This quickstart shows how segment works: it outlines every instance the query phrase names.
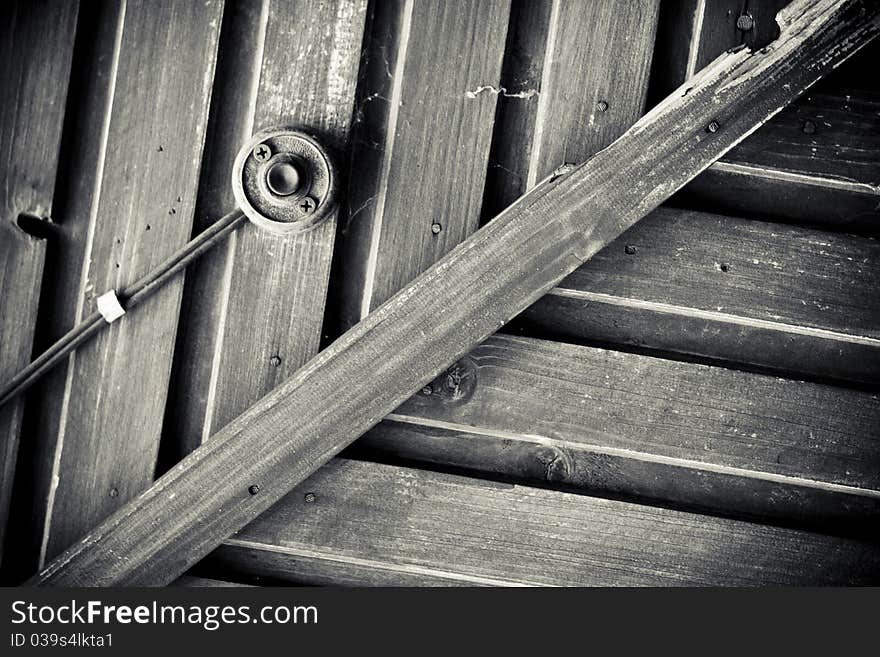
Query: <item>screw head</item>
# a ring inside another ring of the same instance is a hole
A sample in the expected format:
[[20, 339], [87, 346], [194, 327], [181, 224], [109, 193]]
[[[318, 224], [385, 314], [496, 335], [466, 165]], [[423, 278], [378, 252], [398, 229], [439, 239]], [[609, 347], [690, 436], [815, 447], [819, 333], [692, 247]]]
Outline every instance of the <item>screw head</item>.
[[720, 127], [720, 125], [717, 121], [713, 120], [706, 126], [706, 131], [710, 133], [716, 133]]
[[803, 124], [802, 129], [803, 133], [811, 135], [816, 132], [816, 125], [813, 121], [809, 120], [805, 120]]
[[249, 494], [254, 495], [258, 494], [260, 492], [261, 488], [258, 484], [254, 484], [250, 486], [249, 485], [248, 490]]
[[254, 147], [252, 151], [252, 155], [256, 161], [260, 162], [264, 162], [270, 159], [272, 154], [271, 150], [268, 145], [264, 143], [260, 143]]
[[442, 229], [442, 225], [441, 224], [437, 222], [433, 222], [431, 226], [431, 232], [435, 235], [439, 234], [440, 233]]
[[271, 192], [279, 196], [289, 196], [295, 193], [300, 187], [301, 179], [299, 170], [292, 163], [283, 161], [272, 164], [266, 172], [266, 182], [267, 186]]
[[751, 31], [754, 27], [755, 23], [754, 19], [751, 14], [745, 13], [738, 17], [736, 24], [737, 29], [744, 32]]
[[306, 503], [314, 503], [316, 500], [316, 496], [313, 492], [309, 492], [304, 495], [304, 499]]
[[317, 203], [315, 199], [310, 196], [304, 196], [296, 205], [303, 214], [310, 214], [315, 211], [317, 207]]
[[604, 100], [600, 100], [597, 104], [596, 108], [599, 112], [603, 112], [607, 111], [609, 107], [609, 103], [608, 102]]

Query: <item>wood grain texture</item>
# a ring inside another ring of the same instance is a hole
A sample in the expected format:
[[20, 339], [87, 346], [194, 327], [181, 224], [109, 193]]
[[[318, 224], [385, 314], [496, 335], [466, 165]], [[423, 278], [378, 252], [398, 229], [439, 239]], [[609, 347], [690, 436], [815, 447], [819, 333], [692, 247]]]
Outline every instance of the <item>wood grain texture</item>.
[[417, 470], [337, 459], [298, 487], [274, 507], [225, 543], [212, 557], [233, 571], [282, 578], [296, 583], [361, 585], [508, 586], [722, 586], [862, 584], [876, 583], [880, 577], [880, 548], [875, 544], [647, 506]]
[[606, 0], [587, 3], [565, 0], [554, 0], [549, 2], [517, 2], [514, 10], [502, 84], [505, 91], [500, 99], [499, 118], [490, 164], [486, 217], [494, 216], [564, 163], [580, 163], [609, 144], [633, 124], [643, 111], [657, 23], [659, 0], [622, 3]]
[[[877, 211], [880, 201], [880, 91], [868, 88], [872, 76], [869, 70], [880, 51], [873, 46], [870, 52], [863, 53], [796, 103], [782, 112], [753, 136], [738, 146], [682, 192], [682, 202], [701, 207], [712, 207], [719, 211], [790, 221], [873, 235], [879, 234]], [[857, 70], [866, 76], [862, 87], [849, 78]]]
[[341, 232], [336, 302], [340, 331], [349, 328], [473, 232], [478, 225], [497, 98], [501, 93], [499, 80], [510, 6], [509, 0], [473, 1], [451, 3], [440, 0], [408, 0], [378, 4], [373, 18], [358, 112], [358, 125], [350, 179], [349, 212]]
[[186, 575], [174, 581], [170, 586], [189, 588], [206, 588], [245, 587], [249, 585], [215, 579]]
[[786, 222], [876, 237], [880, 233], [877, 214], [880, 201], [877, 186], [818, 177], [811, 175], [791, 174], [776, 169], [728, 164], [721, 161], [709, 169], [691, 183], [670, 202], [680, 206], [780, 222]]
[[876, 394], [639, 355], [496, 334], [361, 438], [350, 453], [413, 463], [432, 463], [608, 496], [619, 496], [780, 522], [824, 531], [876, 537], [880, 510], [880, 398]]
[[[878, 96], [873, 69], [879, 50], [875, 45], [805, 95], [686, 187], [673, 202], [704, 210], [867, 233], [877, 235], [880, 178]], [[664, 5], [657, 43], [657, 62], [651, 77], [652, 98], [657, 100], [690, 77], [712, 59], [739, 44], [761, 49], [777, 36], [776, 13], [788, 3], [784, 0], [706, 2], [693, 0], [685, 7], [673, 2]], [[744, 32], [736, 28], [736, 18], [742, 14], [751, 17], [755, 27]]]
[[[78, 2], [35, 2], [16, 1], [5, 3], [0, 11], [0, 86], [4, 99], [0, 112], [0, 381], [6, 381], [29, 362], [33, 343], [46, 246], [44, 241], [25, 233], [18, 221], [21, 214], [41, 219], [53, 215], [53, 196], [74, 40]], [[24, 399], [0, 406], [0, 561], [3, 556], [7, 522], [17, 458]], [[54, 44], [49, 51], [44, 48], [45, 42]]]
[[[120, 289], [150, 270], [189, 239], [222, 9], [222, 2], [191, 3], [186, 1], [155, 3], [129, 1], [104, 15], [115, 20], [114, 40], [101, 123], [95, 168], [69, 172], [95, 190], [87, 207], [77, 202], [69, 206], [87, 214], [70, 221], [75, 227], [87, 223], [85, 242], [76, 245], [83, 255], [81, 272], [69, 272], [73, 282], [77, 321], [92, 310], [95, 297], [109, 289]], [[67, 367], [62, 395], [44, 399], [47, 419], [57, 419], [40, 437], [52, 468], [40, 485], [39, 495], [46, 500], [45, 515], [32, 520], [41, 532], [41, 556], [57, 554], [104, 517], [149, 485], [154, 471], [182, 284], [174, 280], [133, 315], [117, 323], [72, 355]]]
[[[312, 357], [318, 350], [336, 227], [335, 216], [306, 233], [284, 237], [264, 232], [250, 223], [231, 236], [226, 250], [204, 264], [187, 282], [186, 328], [177, 345], [174, 397], [169, 407], [167, 437], [185, 453], [196, 447]], [[228, 187], [229, 171], [241, 142], [255, 130], [282, 125], [302, 127], [318, 136], [335, 154], [346, 154], [367, 2], [338, 1], [318, 3], [298, 2], [239, 3], [226, 27], [220, 98], [214, 109], [210, 168], [201, 187], [200, 206], [206, 219], [221, 215], [234, 205]]]
[[[652, 105], [661, 100], [728, 49], [740, 45], [743, 41], [743, 33], [736, 28], [738, 16], [746, 12], [748, 0], [664, 0], [661, 4], [656, 42], [656, 49], [651, 74], [649, 98]], [[780, 2], [770, 1], [777, 5], [776, 10], [787, 4], [784, 0]], [[753, 0], [753, 4], [767, 4], [766, 0]]]
[[757, 221], [662, 207], [626, 232], [520, 316], [519, 325], [530, 334], [692, 355], [729, 363], [738, 363], [789, 375], [874, 385], [880, 384], [880, 295], [876, 289], [880, 278], [880, 245], [876, 240]]
[[[734, 53], [705, 69], [689, 93], [679, 92], [653, 109], [619, 139], [579, 167], [549, 179], [465, 241], [157, 481], [149, 490], [114, 514], [30, 581], [34, 584], [126, 584], [169, 581], [270, 506], [459, 357], [515, 316], [835, 66], [880, 32], [880, 6], [856, 1], [798, 1], [791, 7], [777, 48], [762, 54]], [[719, 125], [714, 132], [705, 128], [713, 120]], [[350, 385], [366, 375], [366, 385]], [[208, 485], [213, 494], [202, 495]]]
[[[112, 97], [116, 41], [123, 4], [114, 0], [83, 3], [80, 7], [66, 118], [67, 125], [76, 127], [64, 131], [54, 201], [55, 231], [48, 243], [47, 260], [41, 293], [34, 353], [42, 353], [77, 324], [81, 281], [92, 208], [100, 191], [95, 184], [95, 177], [100, 168], [106, 123], [109, 119], [108, 104]], [[12, 522], [18, 535], [9, 552], [13, 572], [20, 578], [39, 569], [44, 530], [43, 522], [33, 520], [47, 518], [55, 457], [56, 437], [66, 411], [59, 401], [65, 396], [69, 363], [52, 370], [28, 392], [32, 440], [23, 442], [12, 512]]]

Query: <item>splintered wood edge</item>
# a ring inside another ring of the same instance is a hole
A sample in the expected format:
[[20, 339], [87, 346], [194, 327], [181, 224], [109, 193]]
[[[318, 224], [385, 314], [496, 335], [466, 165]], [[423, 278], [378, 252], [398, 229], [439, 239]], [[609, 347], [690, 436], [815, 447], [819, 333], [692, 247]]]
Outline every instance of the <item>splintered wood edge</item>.
[[[173, 578], [265, 510], [476, 343], [484, 339], [750, 133], [820, 77], [878, 34], [880, 7], [860, 2], [797, 0], [804, 13], [766, 54], [732, 53], [714, 63], [690, 92], [668, 99], [613, 144], [571, 173], [540, 187], [458, 247], [161, 478], [137, 499], [118, 511], [31, 580], [30, 584], [99, 585], [161, 583]], [[704, 127], [722, 113], [723, 128], [706, 137]], [[247, 492], [254, 481], [266, 484], [258, 495]]]

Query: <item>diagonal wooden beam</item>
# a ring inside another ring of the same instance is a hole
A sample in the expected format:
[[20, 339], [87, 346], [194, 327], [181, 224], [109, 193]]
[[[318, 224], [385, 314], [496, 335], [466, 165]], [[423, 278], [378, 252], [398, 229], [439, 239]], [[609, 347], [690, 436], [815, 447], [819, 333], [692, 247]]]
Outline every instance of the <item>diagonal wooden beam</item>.
[[29, 583], [62, 585], [156, 584], [169, 582], [231, 534], [239, 530], [478, 342], [482, 341], [768, 119], [799, 94], [877, 35], [880, 30], [880, 5], [870, 0], [796, 0], [778, 16], [783, 33], [771, 47], [753, 54], [747, 50], [726, 53], [655, 108], [614, 143], [581, 166], [549, 178], [416, 279], [276, 389], [247, 410], [143, 493], [54, 561]]

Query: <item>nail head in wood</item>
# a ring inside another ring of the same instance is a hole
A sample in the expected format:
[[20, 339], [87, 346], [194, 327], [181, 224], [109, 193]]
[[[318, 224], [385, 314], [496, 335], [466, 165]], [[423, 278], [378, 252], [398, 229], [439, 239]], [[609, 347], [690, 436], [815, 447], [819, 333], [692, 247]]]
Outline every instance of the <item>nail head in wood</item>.
[[755, 23], [754, 19], [752, 15], [747, 13], [743, 13], [738, 17], [736, 25], [737, 29], [743, 32], [751, 31], [754, 27]]

